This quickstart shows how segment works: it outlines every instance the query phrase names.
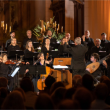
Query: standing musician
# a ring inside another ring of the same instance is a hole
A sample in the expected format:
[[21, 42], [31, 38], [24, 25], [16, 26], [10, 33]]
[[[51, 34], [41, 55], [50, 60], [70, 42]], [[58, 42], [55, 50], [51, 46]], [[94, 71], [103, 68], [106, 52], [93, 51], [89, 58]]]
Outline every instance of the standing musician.
[[81, 76], [85, 73], [86, 69], [85, 71], [86, 67], [86, 65], [84, 60], [85, 58], [85, 53], [87, 52], [88, 48], [85, 42], [85, 36], [81, 37], [83, 38], [84, 45], [81, 44], [81, 38], [79, 37], [75, 38], [75, 46], [73, 47], [67, 48], [66, 42], [64, 45], [64, 51], [70, 53], [72, 56], [71, 66], [72, 72], [72, 76], [76, 75], [77, 74], [81, 75]]
[[[47, 35], [50, 40], [50, 43], [56, 43], [57, 42], [55, 38], [52, 38], [52, 34], [51, 30], [48, 30], [46, 35]], [[43, 41], [43, 45], [45, 45], [45, 42], [46, 38], [44, 38]]]
[[[92, 47], [91, 51], [91, 55], [93, 53], [97, 53], [101, 56], [99, 57], [102, 58], [106, 56], [107, 54], [106, 49], [101, 46], [100, 43], [101, 45], [101, 40], [97, 38], [95, 42], [96, 42], [94, 47]], [[104, 53], [104, 54], [103, 55], [103, 53]]]
[[[105, 60], [103, 60], [100, 65], [98, 69], [96, 71], [92, 73], [92, 75], [97, 83], [97, 81], [98, 81], [100, 77], [104, 74], [104, 69], [108, 68], [107, 67], [107, 64]], [[92, 63], [98, 62], [100, 58], [98, 54], [97, 53], [93, 53], [91, 56], [90, 61], [89, 63], [88, 61], [86, 65], [88, 65]], [[86, 70], [91, 71], [89, 69]]]
[[14, 31], [10, 32], [10, 34], [11, 38], [6, 41], [6, 43], [5, 48], [7, 49], [9, 44], [11, 44], [11, 39], [15, 38], [15, 32]]
[[7, 51], [8, 53], [8, 57], [10, 53], [12, 51], [20, 50], [20, 47], [18, 46], [16, 38], [12, 38], [11, 41], [11, 43], [8, 47]]
[[110, 41], [106, 40], [107, 35], [105, 34], [107, 33], [102, 33], [101, 35], [102, 39], [101, 42], [101, 46], [105, 48], [107, 43], [110, 43]]
[[[24, 55], [26, 59], [26, 63], [27, 62], [31, 64], [33, 64], [33, 59], [32, 61], [33, 57], [33, 54], [35, 51], [31, 40], [30, 40], [28, 41], [27, 41], [26, 45], [26, 49], [24, 51]], [[27, 60], [27, 58], [28, 58], [28, 59]]]
[[33, 42], [36, 42], [36, 38], [33, 38], [32, 35], [32, 31], [31, 30], [27, 30], [26, 35], [27, 33], [27, 38], [25, 39], [23, 43], [23, 46], [25, 49], [27, 41], [29, 41], [29, 40]]
[[50, 45], [50, 40], [51, 39], [47, 38], [46, 37], [45, 44], [43, 47], [42, 45], [41, 52], [45, 53], [47, 51], [51, 51], [52, 49], [52, 47]]
[[71, 35], [70, 37], [70, 33], [66, 33], [65, 37], [67, 40], [68, 45], [75, 43], [71, 40], [70, 39]]
[[[89, 30], [86, 30], [85, 33], [85, 43], [87, 44], [88, 48], [88, 50], [85, 55], [85, 59], [88, 61], [90, 59], [90, 55], [91, 49], [94, 45], [95, 47], [94, 42], [94, 41], [91, 37], [90, 39], [90, 34]], [[81, 43], [83, 44], [83, 39]]]
[[61, 43], [58, 48], [60, 58], [61, 57], [67, 57], [68, 55], [68, 54], [64, 52], [64, 47], [65, 41], [67, 44], [66, 39], [65, 37], [64, 37], [61, 42]]

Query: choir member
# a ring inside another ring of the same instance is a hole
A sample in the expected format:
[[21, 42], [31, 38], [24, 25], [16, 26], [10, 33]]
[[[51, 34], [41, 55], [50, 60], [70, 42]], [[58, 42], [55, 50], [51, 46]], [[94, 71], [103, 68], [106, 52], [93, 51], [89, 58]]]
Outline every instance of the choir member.
[[6, 48], [7, 49], [9, 44], [11, 43], [11, 39], [15, 38], [15, 32], [14, 31], [10, 32], [10, 34], [11, 38], [6, 41], [5, 49]]
[[24, 49], [28, 40], [29, 42], [29, 40], [33, 42], [36, 42], [36, 38], [33, 38], [32, 35], [32, 31], [31, 30], [27, 30], [26, 35], [27, 33], [27, 38], [25, 39], [23, 43], [23, 44]]
[[[90, 59], [90, 55], [91, 49], [94, 45], [95, 47], [94, 42], [92, 38], [90, 38], [90, 34], [89, 30], [86, 30], [85, 33], [85, 43], [86, 43], [88, 47], [88, 51], [86, 52], [85, 59], [88, 61]], [[82, 44], [84, 44], [83, 41], [82, 39]]]
[[70, 33], [66, 33], [65, 38], [66, 38], [69, 45], [74, 43], [71, 39], [70, 41], [70, 36], [71, 38]]
[[[91, 54], [93, 53], [97, 53], [101, 56], [99, 57], [102, 58], [106, 55], [106, 52], [105, 48], [104, 48], [99, 44], [101, 44], [101, 40], [100, 39], [96, 39], [95, 43], [96, 41], [95, 45], [96, 44], [93, 48], [92, 46], [91, 53]], [[104, 52], [105, 54], [103, 54]]]
[[28, 63], [33, 64], [33, 61], [32, 63], [33, 60], [32, 61], [33, 56], [34, 51], [35, 53], [33, 45], [31, 40], [30, 40], [28, 41], [27, 41], [26, 45], [25, 49], [26, 48], [24, 51], [24, 55], [26, 59], [26, 62], [30, 62]]
[[106, 38], [107, 37], [106, 33], [102, 33], [101, 36], [102, 37], [101, 44], [102, 47], [105, 47], [107, 43], [109, 43], [108, 39], [107, 41]]
[[11, 40], [11, 44], [9, 45], [7, 50], [8, 54], [8, 56], [10, 56], [10, 52], [13, 51], [20, 50], [20, 47], [18, 46], [16, 38], [12, 38]]
[[58, 48], [60, 58], [61, 57], [66, 57], [67, 55], [68, 54], [64, 52], [64, 43], [66, 42], [68, 46], [68, 43], [65, 37], [61, 40], [61, 43]]
[[52, 49], [52, 47], [50, 45], [50, 39], [48, 38], [46, 38], [45, 43], [46, 44], [42, 46], [41, 51], [41, 52], [45, 53], [47, 51], [51, 51]]
[[[55, 44], [57, 42], [55, 38], [52, 38], [52, 34], [51, 30], [48, 30], [46, 35], [47, 35], [50, 40], [50, 43], [54, 43]], [[45, 45], [45, 42], [46, 38], [44, 38], [43, 41], [43, 45]]]

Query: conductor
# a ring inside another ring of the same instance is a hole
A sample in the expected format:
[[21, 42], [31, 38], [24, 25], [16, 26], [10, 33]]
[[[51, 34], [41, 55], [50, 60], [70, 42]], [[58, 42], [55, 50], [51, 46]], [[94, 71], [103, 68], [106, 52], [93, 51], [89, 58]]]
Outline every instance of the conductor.
[[71, 66], [72, 72], [72, 76], [76, 75], [77, 74], [81, 75], [81, 76], [86, 72], [85, 68], [86, 70], [85, 57], [85, 53], [87, 52], [88, 48], [85, 42], [85, 35], [82, 36], [84, 44], [81, 44], [81, 38], [79, 37], [75, 38], [75, 46], [73, 47], [67, 48], [66, 44], [67, 45], [65, 42], [64, 47], [64, 51], [70, 53], [72, 55]]

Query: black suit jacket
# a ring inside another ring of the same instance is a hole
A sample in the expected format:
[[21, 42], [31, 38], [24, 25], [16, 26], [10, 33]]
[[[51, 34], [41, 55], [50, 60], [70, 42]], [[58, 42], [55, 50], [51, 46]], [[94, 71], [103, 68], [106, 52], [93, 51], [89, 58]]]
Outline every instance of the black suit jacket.
[[71, 69], [78, 69], [76, 70], [81, 69], [85, 69], [86, 67], [85, 60], [84, 62], [85, 56], [86, 51], [87, 53], [88, 48], [85, 42], [84, 41], [84, 45], [80, 44], [82, 45], [77, 45], [73, 47], [67, 48], [66, 43], [64, 45], [64, 51], [69, 53], [72, 54], [71, 67]]

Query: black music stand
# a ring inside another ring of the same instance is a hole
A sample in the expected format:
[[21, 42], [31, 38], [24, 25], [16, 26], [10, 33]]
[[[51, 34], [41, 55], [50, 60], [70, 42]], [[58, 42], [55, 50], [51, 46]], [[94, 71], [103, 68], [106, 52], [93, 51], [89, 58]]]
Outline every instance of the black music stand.
[[18, 50], [14, 51], [10, 51], [8, 58], [11, 59], [16, 59], [16, 61], [19, 57], [20, 59], [20, 56], [24, 55], [24, 52], [21, 50]]
[[44, 52], [44, 54], [45, 58], [48, 52], [49, 53], [49, 57], [54, 58], [55, 58], [59, 57], [59, 51], [53, 51], [55, 50], [51, 51], [48, 51]]
[[39, 42], [33, 42], [33, 44], [34, 48], [38, 48], [40, 44]]
[[58, 49], [58, 48], [60, 44], [58, 43], [51, 43], [50, 46], [51, 46], [53, 50]]

